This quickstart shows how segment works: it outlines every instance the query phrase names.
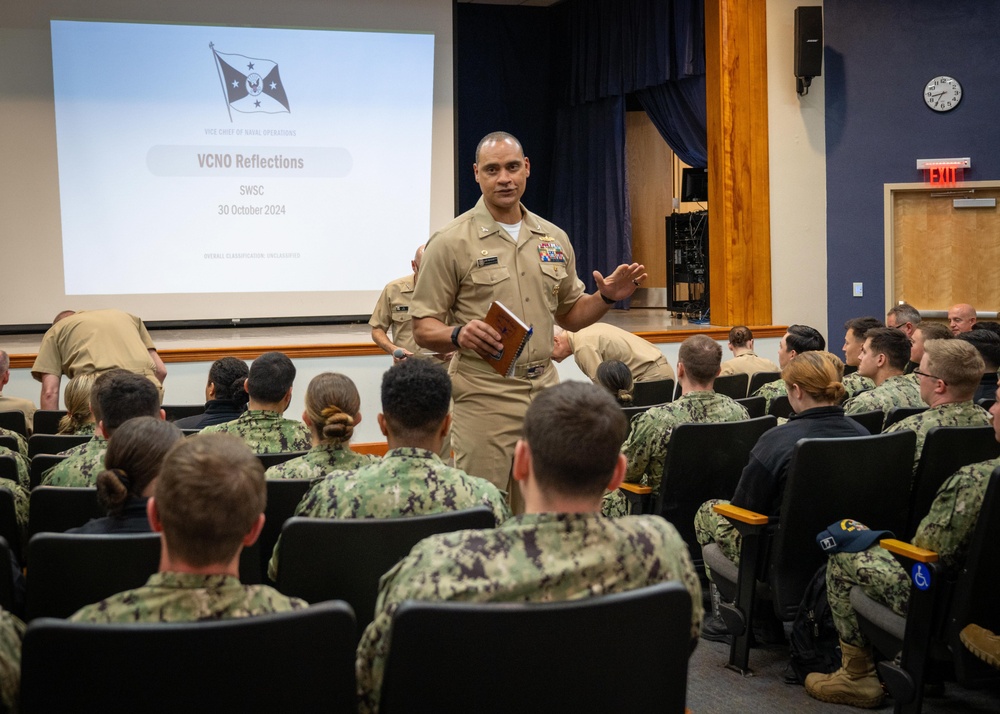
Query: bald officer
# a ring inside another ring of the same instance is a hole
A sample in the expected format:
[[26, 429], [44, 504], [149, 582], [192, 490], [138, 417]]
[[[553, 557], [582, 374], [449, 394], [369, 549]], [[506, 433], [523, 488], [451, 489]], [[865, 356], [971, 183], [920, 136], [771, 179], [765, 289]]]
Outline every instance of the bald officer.
[[[458, 468], [491, 481], [501, 489], [507, 489], [514, 449], [529, 402], [541, 390], [559, 381], [551, 360], [553, 323], [574, 331], [598, 321], [614, 302], [630, 297], [646, 276], [642, 264], [620, 265], [606, 278], [594, 270], [598, 292], [587, 295], [576, 273], [575, 254], [565, 231], [531, 213], [520, 202], [531, 167], [517, 138], [500, 131], [485, 136], [477, 148], [474, 174], [483, 194], [476, 206], [435, 233], [428, 242], [410, 310], [417, 344], [436, 353], [458, 350], [451, 364], [454, 406], [452, 444]], [[534, 329], [535, 336], [527, 344], [510, 379], [502, 377], [481, 358], [501, 349], [500, 335], [482, 320], [493, 301], [500, 301]]]
[[[410, 311], [410, 306], [425, 246], [421, 245], [417, 249], [414, 257], [411, 261], [412, 274], [393, 280], [385, 286], [375, 306], [369, 322], [372, 340], [383, 350], [394, 357], [394, 364], [412, 354], [427, 355], [428, 351], [420, 349], [413, 338]], [[393, 354], [399, 349], [403, 350], [404, 355], [401, 359]]]

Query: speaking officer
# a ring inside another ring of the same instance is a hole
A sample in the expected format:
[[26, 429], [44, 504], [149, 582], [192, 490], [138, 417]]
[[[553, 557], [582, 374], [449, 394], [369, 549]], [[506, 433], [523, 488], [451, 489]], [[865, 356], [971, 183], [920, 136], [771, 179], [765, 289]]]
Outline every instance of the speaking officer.
[[[426, 248], [411, 307], [415, 338], [419, 346], [440, 353], [458, 349], [451, 366], [454, 404], [452, 442], [458, 468], [491, 481], [507, 491], [514, 449], [529, 402], [540, 390], [558, 382], [558, 375], [551, 361], [553, 325], [576, 331], [599, 320], [614, 302], [630, 297], [646, 276], [642, 264], [620, 265], [606, 278], [594, 270], [598, 292], [587, 295], [576, 271], [575, 255], [565, 231], [526, 210], [520, 202], [531, 167], [517, 138], [501, 131], [484, 136], [477, 149], [473, 171], [483, 195], [475, 207], [452, 221], [432, 236]], [[519, 359], [512, 378], [501, 377], [482, 357], [501, 349], [500, 335], [482, 320], [494, 300], [501, 302], [535, 330]]]

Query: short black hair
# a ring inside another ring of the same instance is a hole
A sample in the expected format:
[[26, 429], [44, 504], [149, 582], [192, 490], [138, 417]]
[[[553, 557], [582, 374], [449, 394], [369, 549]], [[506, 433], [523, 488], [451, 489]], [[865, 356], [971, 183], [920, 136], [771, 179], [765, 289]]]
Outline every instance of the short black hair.
[[158, 417], [160, 412], [160, 398], [158, 389], [147, 377], [123, 370], [116, 370], [105, 379], [95, 381], [95, 390], [98, 390], [98, 399], [100, 406], [101, 418], [104, 428], [110, 435], [122, 424], [135, 417], [144, 416]]
[[416, 357], [404, 360], [393, 366], [384, 373], [381, 386], [382, 412], [395, 437], [405, 440], [409, 438], [422, 438], [432, 434], [438, 429], [449, 412], [451, 396], [451, 380], [444, 367], [429, 360]]
[[284, 353], [273, 351], [264, 353], [255, 359], [250, 367], [247, 385], [247, 390], [251, 398], [257, 401], [267, 403], [275, 403], [281, 401], [292, 386], [296, 375], [296, 369], [293, 363]]
[[522, 155], [524, 155], [523, 147], [520, 141], [510, 133], [503, 131], [495, 131], [488, 134], [481, 139], [477, 146], [475, 154], [475, 161], [478, 165], [481, 150], [484, 145], [488, 143], [499, 143], [505, 141], [509, 141], [517, 145], [521, 150]]
[[851, 331], [855, 339], [860, 341], [865, 338], [865, 334], [868, 330], [878, 328], [884, 327], [883, 322], [874, 317], [861, 317], [848, 320], [844, 325], [844, 329]]
[[542, 489], [568, 496], [600, 496], [611, 480], [621, 447], [628, 433], [628, 422], [622, 410], [607, 391], [592, 384], [581, 382], [565, 382], [543, 390], [531, 403], [525, 417], [523, 436], [530, 449], [534, 473]]
[[985, 363], [987, 371], [996, 371], [1000, 363], [1000, 335], [988, 329], [983, 330], [975, 330], [958, 334], [956, 338], [968, 342], [974, 346], [982, 357]]
[[825, 340], [818, 330], [810, 326], [794, 324], [787, 328], [786, 348], [797, 353], [801, 353], [809, 351], [818, 351], [825, 350], [826, 346]]
[[243, 384], [249, 376], [249, 368], [245, 361], [232, 357], [223, 357], [214, 362], [209, 370], [208, 381], [215, 387], [215, 398], [222, 400], [233, 400], [245, 404], [248, 396]]
[[880, 327], [868, 330], [865, 334], [865, 339], [870, 341], [871, 353], [885, 355], [890, 367], [903, 372], [909, 360], [912, 342], [905, 333], [896, 328]]

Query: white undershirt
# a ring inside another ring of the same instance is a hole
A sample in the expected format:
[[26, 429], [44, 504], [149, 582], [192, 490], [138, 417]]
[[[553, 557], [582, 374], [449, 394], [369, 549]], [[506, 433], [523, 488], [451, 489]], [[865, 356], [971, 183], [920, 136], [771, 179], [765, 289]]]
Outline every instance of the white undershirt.
[[499, 225], [506, 231], [508, 236], [516, 246], [521, 226], [523, 221], [520, 221], [515, 224], [509, 224], [498, 222]]

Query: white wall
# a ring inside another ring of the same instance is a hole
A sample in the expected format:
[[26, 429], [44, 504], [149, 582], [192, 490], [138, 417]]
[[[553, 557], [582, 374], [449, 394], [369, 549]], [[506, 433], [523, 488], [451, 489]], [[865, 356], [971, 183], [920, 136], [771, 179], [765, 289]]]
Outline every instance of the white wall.
[[[773, 322], [777, 324], [806, 324], [815, 327], [830, 339], [827, 323], [827, 299], [825, 109], [823, 76], [814, 78], [809, 93], [801, 98], [796, 94], [793, 64], [794, 8], [803, 4], [801, 0], [767, 0], [767, 38], [772, 292]], [[821, 5], [820, 0], [814, 0], [810, 5]]]

